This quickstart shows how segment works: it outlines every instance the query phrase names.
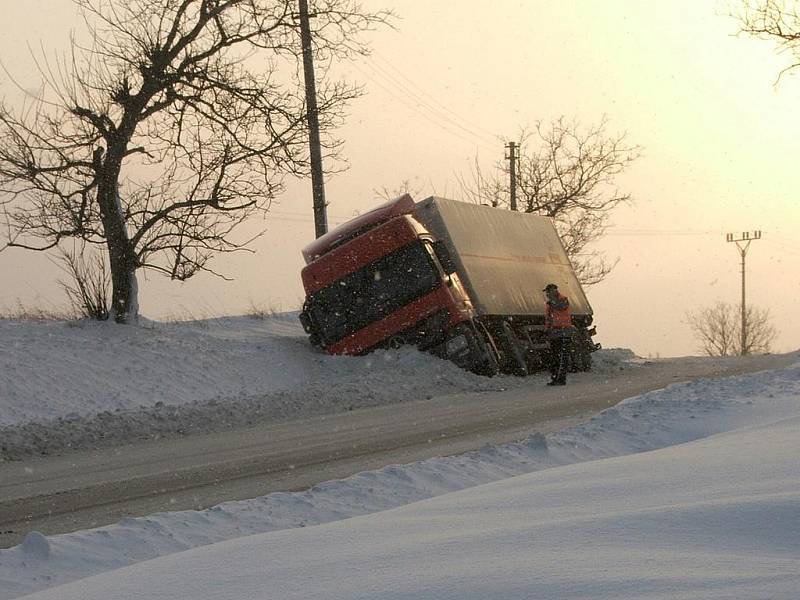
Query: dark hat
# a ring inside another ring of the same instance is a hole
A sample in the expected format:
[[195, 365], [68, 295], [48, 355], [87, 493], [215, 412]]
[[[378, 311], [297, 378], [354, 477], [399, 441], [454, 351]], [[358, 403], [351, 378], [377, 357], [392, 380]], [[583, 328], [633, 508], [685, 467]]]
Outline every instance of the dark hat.
[[557, 285], [553, 283], [550, 283], [546, 285], [546, 287], [541, 291], [546, 292], [552, 290], [557, 290], [558, 288], [558, 286]]

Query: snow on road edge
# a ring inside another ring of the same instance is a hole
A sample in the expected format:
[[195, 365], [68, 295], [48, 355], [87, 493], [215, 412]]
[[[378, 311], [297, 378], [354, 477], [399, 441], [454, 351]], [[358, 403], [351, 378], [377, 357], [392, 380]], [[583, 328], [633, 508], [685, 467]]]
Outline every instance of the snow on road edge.
[[627, 400], [579, 426], [545, 437], [538, 433], [519, 443], [493, 446], [455, 457], [439, 458], [357, 474], [344, 480], [323, 483], [300, 493], [275, 493], [251, 500], [224, 503], [208, 510], [162, 513], [140, 518], [127, 518], [112, 526], [46, 538], [33, 533], [18, 547], [0, 551], [0, 600], [4, 600], [160, 556], [246, 535], [319, 524], [380, 511], [439, 495], [546, 468], [658, 449], [745, 427], [774, 421], [797, 414], [800, 409], [800, 362], [788, 368], [716, 380], [705, 379], [674, 385]]
[[[106, 448], [142, 440], [221, 431], [463, 392], [494, 391], [531, 384], [529, 380], [507, 376], [487, 378], [464, 371], [453, 364], [409, 348], [379, 351], [364, 357], [329, 356], [312, 350], [295, 313], [283, 313], [263, 319], [227, 318], [205, 322], [165, 323], [146, 322], [144, 326], [121, 327], [106, 323], [29, 322], [0, 320], [0, 411], [0, 461], [91, 448]], [[604, 350], [595, 354], [596, 371], [614, 370], [638, 360], [629, 350]]]

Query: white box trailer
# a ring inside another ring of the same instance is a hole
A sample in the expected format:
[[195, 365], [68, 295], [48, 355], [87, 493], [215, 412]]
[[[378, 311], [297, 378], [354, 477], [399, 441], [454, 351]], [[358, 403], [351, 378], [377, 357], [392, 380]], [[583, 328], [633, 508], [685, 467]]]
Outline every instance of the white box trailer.
[[541, 290], [549, 283], [555, 283], [569, 299], [573, 317], [592, 317], [592, 309], [580, 284], [553, 224], [549, 218], [527, 213], [514, 212], [437, 197], [430, 197], [417, 203], [413, 216], [439, 239], [444, 242], [470, 295], [477, 314], [527, 317], [545, 314], [545, 298]]

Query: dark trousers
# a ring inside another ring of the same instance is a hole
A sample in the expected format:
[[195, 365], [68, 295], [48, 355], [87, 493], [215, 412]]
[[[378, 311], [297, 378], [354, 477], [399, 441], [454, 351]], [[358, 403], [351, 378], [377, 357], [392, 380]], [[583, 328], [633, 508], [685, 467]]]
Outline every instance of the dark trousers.
[[571, 337], [567, 336], [561, 337], [554, 337], [550, 339], [551, 359], [551, 374], [553, 382], [565, 383], [569, 364], [569, 356], [571, 349]]

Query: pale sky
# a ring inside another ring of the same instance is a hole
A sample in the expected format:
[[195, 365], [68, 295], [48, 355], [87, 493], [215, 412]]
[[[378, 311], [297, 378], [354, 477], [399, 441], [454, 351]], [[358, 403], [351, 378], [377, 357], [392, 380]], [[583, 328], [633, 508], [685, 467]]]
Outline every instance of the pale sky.
[[[620, 209], [611, 217], [615, 227], [598, 247], [620, 263], [605, 281], [588, 289], [600, 341], [606, 347], [627, 347], [644, 356], [696, 354], [698, 346], [685, 322], [684, 311], [723, 301], [738, 303], [740, 292], [740, 258], [734, 244], [726, 243], [725, 234], [761, 230], [764, 237], [751, 245], [747, 258], [748, 302], [770, 310], [779, 335], [774, 350], [786, 351], [800, 348], [800, 206], [797, 201], [800, 79], [790, 76], [775, 80], [791, 58], [777, 53], [771, 43], [735, 36], [736, 24], [718, 0], [651, 0], [497, 1], [491, 10], [481, 0], [363, 0], [369, 8], [392, 7], [398, 14], [397, 29], [370, 34], [374, 54], [340, 70], [366, 87], [366, 95], [352, 104], [347, 125], [339, 132], [351, 169], [326, 182], [331, 226], [379, 203], [374, 190], [394, 189], [408, 179], [421, 199], [429, 195], [456, 196], [458, 174], [467, 172], [476, 154], [487, 168], [504, 154], [498, 136], [514, 137], [522, 126], [566, 116], [591, 125], [607, 114], [610, 132], [627, 132], [629, 142], [643, 147], [643, 156], [617, 180], [622, 191], [633, 194], [634, 204]], [[313, 239], [310, 181], [290, 186], [264, 224], [269, 232], [253, 246], [257, 253], [222, 257], [212, 266], [236, 279], [231, 283], [201, 275], [182, 285], [156, 275], [140, 276], [142, 314], [152, 318], [201, 318], [246, 312], [252, 304], [286, 310], [299, 307], [302, 298], [300, 249]], [[66, 0], [0, 0], [4, 15], [0, 40], [0, 57], [24, 86], [37, 88], [37, 77], [26, 47], [63, 45], [75, 23], [72, 4]], [[16, 250], [0, 253], [0, 307], [23, 304], [53, 308], [66, 302], [53, 280], [59, 271], [43, 256]], [[17, 97], [7, 77], [0, 72], [0, 96]]]

